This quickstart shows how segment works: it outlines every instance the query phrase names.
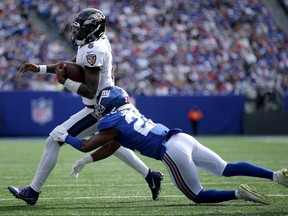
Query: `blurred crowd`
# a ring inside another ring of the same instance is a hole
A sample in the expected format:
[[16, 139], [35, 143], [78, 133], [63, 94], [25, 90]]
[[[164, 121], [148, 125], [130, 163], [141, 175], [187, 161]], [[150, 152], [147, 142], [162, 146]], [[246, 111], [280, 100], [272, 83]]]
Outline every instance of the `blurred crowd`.
[[69, 41], [70, 22], [85, 7], [94, 7], [99, 9], [107, 16], [107, 34], [111, 42], [114, 58], [116, 84], [123, 87], [130, 93], [148, 95], [225, 95], [230, 94], [245, 95], [248, 101], [253, 101], [255, 106], [263, 106], [263, 100], [280, 100], [288, 91], [288, 40], [287, 33], [280, 29], [275, 22], [268, 9], [261, 0], [209, 0], [205, 1], [199, 0], [140, 0], [136, 1], [130, 0], [116, 1], [84, 0], [80, 1], [76, 0], [21, 0], [17, 1], [0, 1], [0, 49], [1, 55], [0, 73], [1, 77], [0, 89], [5, 91], [25, 89], [34, 90], [42, 89], [49, 90], [58, 90], [57, 80], [52, 76], [20, 76], [18, 70], [24, 62], [45, 63], [56, 62], [63, 59], [68, 59], [68, 55], [60, 44], [45, 34], [39, 34], [33, 27], [28, 11], [34, 8], [43, 17], [62, 35]]
[[24, 90], [57, 90], [59, 87], [57, 80], [54, 75], [34, 75], [29, 73], [22, 75], [18, 72], [21, 66], [26, 62], [43, 63], [43, 62], [50, 63], [64, 59], [68, 58], [68, 57], [63, 48], [57, 41], [52, 39], [46, 34], [40, 34], [33, 27], [31, 18], [29, 17], [30, 1], [17, 1], [5, 0], [0, 2], [0, 79], [0, 91]]

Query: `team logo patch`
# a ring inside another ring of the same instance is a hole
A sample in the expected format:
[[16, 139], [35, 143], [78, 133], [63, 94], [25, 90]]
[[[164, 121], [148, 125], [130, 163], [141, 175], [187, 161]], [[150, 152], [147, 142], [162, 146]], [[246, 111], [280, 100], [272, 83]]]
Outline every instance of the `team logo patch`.
[[95, 64], [96, 60], [96, 55], [94, 54], [90, 54], [86, 56], [86, 59], [88, 63], [92, 66]]
[[31, 113], [33, 122], [35, 122], [41, 125], [43, 125], [53, 120], [53, 100], [51, 99], [46, 99], [42, 97], [38, 98], [40, 99], [35, 99], [31, 100]]

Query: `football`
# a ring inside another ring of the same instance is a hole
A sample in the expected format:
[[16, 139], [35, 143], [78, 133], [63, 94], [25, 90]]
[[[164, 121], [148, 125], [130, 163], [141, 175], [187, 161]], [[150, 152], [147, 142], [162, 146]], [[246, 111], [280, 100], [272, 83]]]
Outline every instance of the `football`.
[[65, 61], [60, 63], [62, 67], [65, 63], [66, 64], [66, 68], [65, 77], [77, 82], [85, 83], [85, 72], [83, 68], [79, 65], [74, 62], [71, 62]]

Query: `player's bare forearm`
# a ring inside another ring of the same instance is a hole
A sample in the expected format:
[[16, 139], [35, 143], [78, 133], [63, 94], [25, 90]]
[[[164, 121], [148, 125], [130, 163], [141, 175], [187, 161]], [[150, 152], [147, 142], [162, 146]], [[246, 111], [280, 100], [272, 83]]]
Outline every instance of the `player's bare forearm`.
[[55, 71], [57, 64], [41, 65], [36, 64], [32, 63], [26, 63], [20, 68], [19, 72], [22, 74], [26, 72], [41, 73], [55, 73]]
[[102, 160], [112, 155], [120, 146], [120, 144], [119, 144], [113, 140], [107, 143], [101, 147], [99, 148], [94, 152], [91, 155], [93, 159], [93, 161], [97, 161]]
[[[107, 145], [107, 149], [111, 148], [111, 149], [116, 147], [113, 145], [120, 145], [116, 142], [112, 142], [112, 141], [119, 133], [117, 130], [113, 129], [106, 129], [108, 130], [104, 130], [86, 140], [83, 140], [81, 148], [82, 153], [83, 152], [88, 152], [94, 150], [107, 144], [108, 143], [110, 144], [108, 145]], [[110, 156], [112, 154], [111, 152]]]
[[55, 69], [56, 69], [58, 63], [54, 64], [48, 64], [47, 67], [47, 73], [55, 73]]
[[85, 97], [91, 99], [93, 99], [96, 93], [95, 89], [87, 86], [87, 85], [82, 83], [79, 87], [77, 93], [80, 96]]
[[93, 99], [94, 98], [101, 79], [101, 73], [102, 69], [101, 67], [97, 67], [91, 68], [86, 66], [85, 69], [85, 84], [82, 84], [79, 88], [77, 92], [78, 95], [91, 99]]
[[68, 77], [66, 75], [66, 68], [64, 68], [65, 64], [62, 67], [60, 63], [58, 68], [57, 66], [56, 68], [56, 72], [58, 79], [59, 83], [64, 85], [67, 88], [80, 96], [87, 98], [92, 99], [95, 97], [101, 78], [101, 72], [102, 68], [101, 67], [91, 68], [86, 66], [85, 69], [85, 81], [80, 81], [76, 82], [72, 80]]
[[[57, 66], [60, 62], [53, 64], [48, 64], [47, 67], [47, 72], [50, 73], [55, 73], [55, 72]], [[72, 62], [76, 62], [76, 56], [75, 56], [69, 60]]]

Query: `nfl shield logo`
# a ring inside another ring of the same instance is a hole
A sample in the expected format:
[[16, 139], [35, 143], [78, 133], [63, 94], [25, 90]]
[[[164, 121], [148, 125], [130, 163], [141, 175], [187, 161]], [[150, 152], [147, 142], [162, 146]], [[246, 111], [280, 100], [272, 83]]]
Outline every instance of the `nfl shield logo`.
[[41, 124], [39, 125], [43, 125], [51, 121], [53, 117], [53, 100], [51, 99], [46, 99], [42, 97], [41, 98], [32, 100], [31, 103], [32, 120], [35, 122]]

